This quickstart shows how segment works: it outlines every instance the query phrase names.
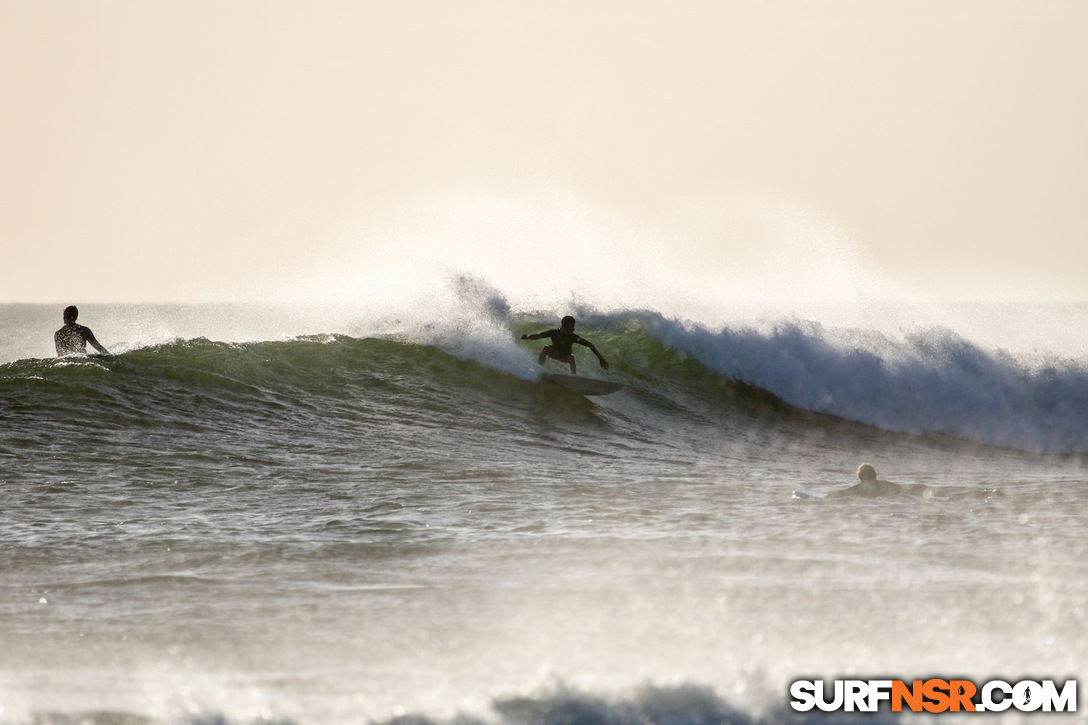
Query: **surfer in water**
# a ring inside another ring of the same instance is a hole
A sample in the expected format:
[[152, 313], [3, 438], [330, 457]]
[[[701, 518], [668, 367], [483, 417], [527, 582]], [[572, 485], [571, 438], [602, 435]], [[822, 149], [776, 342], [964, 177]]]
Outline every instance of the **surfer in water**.
[[858, 483], [844, 489], [827, 494], [826, 498], [855, 497], [876, 498], [903, 495], [915, 495], [929, 498], [933, 495], [933, 490], [923, 484], [917, 484], [905, 485], [879, 479], [875, 467], [868, 463], [862, 463], [857, 470]]
[[521, 340], [535, 340], [549, 337], [551, 343], [542, 349], [538, 358], [538, 364], [543, 366], [547, 358], [552, 358], [558, 361], [568, 363], [571, 374], [577, 374], [576, 363], [572, 348], [575, 343], [588, 347], [597, 357], [602, 368], [608, 370], [609, 364], [593, 344], [574, 333], [576, 321], [573, 317], [568, 315], [562, 318], [560, 328], [530, 335], [522, 334]]
[[79, 353], [85, 355], [87, 342], [91, 344], [99, 353], [108, 354], [108, 350], [99, 343], [90, 329], [75, 322], [78, 316], [78, 309], [74, 306], [69, 306], [64, 310], [63, 315], [64, 326], [55, 333], [54, 337], [57, 356], [61, 356]]

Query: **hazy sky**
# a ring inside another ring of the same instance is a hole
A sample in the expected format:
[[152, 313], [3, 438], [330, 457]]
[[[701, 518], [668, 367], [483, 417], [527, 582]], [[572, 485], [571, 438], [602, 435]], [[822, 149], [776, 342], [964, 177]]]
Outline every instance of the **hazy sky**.
[[559, 193], [641, 228], [688, 224], [683, 209], [707, 211], [740, 198], [776, 199], [841, 227], [863, 260], [897, 280], [936, 291], [962, 276], [972, 285], [1085, 298], [1088, 289], [1088, 2], [727, 0], [713, 2], [556, 0], [489, 2], [432, 0], [193, 2], [0, 0], [0, 302], [189, 301], [244, 296], [249, 288], [311, 262], [353, 220], [409, 208], [420, 199], [479, 195], [527, 199]]

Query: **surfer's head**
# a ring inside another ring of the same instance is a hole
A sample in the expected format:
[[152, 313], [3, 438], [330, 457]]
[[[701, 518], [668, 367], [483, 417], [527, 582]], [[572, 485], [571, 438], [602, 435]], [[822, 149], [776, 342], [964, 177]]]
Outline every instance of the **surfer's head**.
[[860, 481], [873, 481], [877, 480], [877, 474], [874, 466], [868, 463], [862, 463], [857, 470], [857, 476]]
[[576, 322], [574, 317], [568, 315], [563, 317], [561, 321], [561, 329], [568, 331], [572, 331], [575, 327]]
[[78, 316], [78, 310], [76, 306], [68, 306], [63, 312], [63, 320], [65, 324], [70, 324], [75, 322]]

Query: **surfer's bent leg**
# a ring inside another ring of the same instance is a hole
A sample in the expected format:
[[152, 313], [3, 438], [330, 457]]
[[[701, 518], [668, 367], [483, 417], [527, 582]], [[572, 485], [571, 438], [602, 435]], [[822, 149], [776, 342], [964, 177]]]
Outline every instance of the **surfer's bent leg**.
[[554, 346], [548, 345], [542, 349], [538, 357], [538, 365], [543, 366], [547, 358], [551, 358], [568, 364], [572, 374], [576, 374], [576, 362], [574, 356], [568, 353], [564, 354], [556, 350]]

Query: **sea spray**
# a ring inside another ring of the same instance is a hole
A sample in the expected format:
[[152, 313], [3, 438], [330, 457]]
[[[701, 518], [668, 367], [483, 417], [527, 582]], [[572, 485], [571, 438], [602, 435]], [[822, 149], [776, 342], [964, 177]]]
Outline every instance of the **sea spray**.
[[909, 333], [899, 338], [873, 330], [829, 328], [819, 324], [787, 319], [766, 327], [732, 326], [716, 330], [651, 314], [638, 317], [645, 330], [683, 355], [690, 355], [719, 374], [763, 388], [792, 405], [874, 425], [889, 430], [917, 433], [945, 433], [992, 444], [1048, 451], [1082, 451], [1088, 448], [1088, 365], [1078, 361], [1053, 357], [1041, 361], [1000, 350], [986, 350], [947, 329], [936, 328]]

